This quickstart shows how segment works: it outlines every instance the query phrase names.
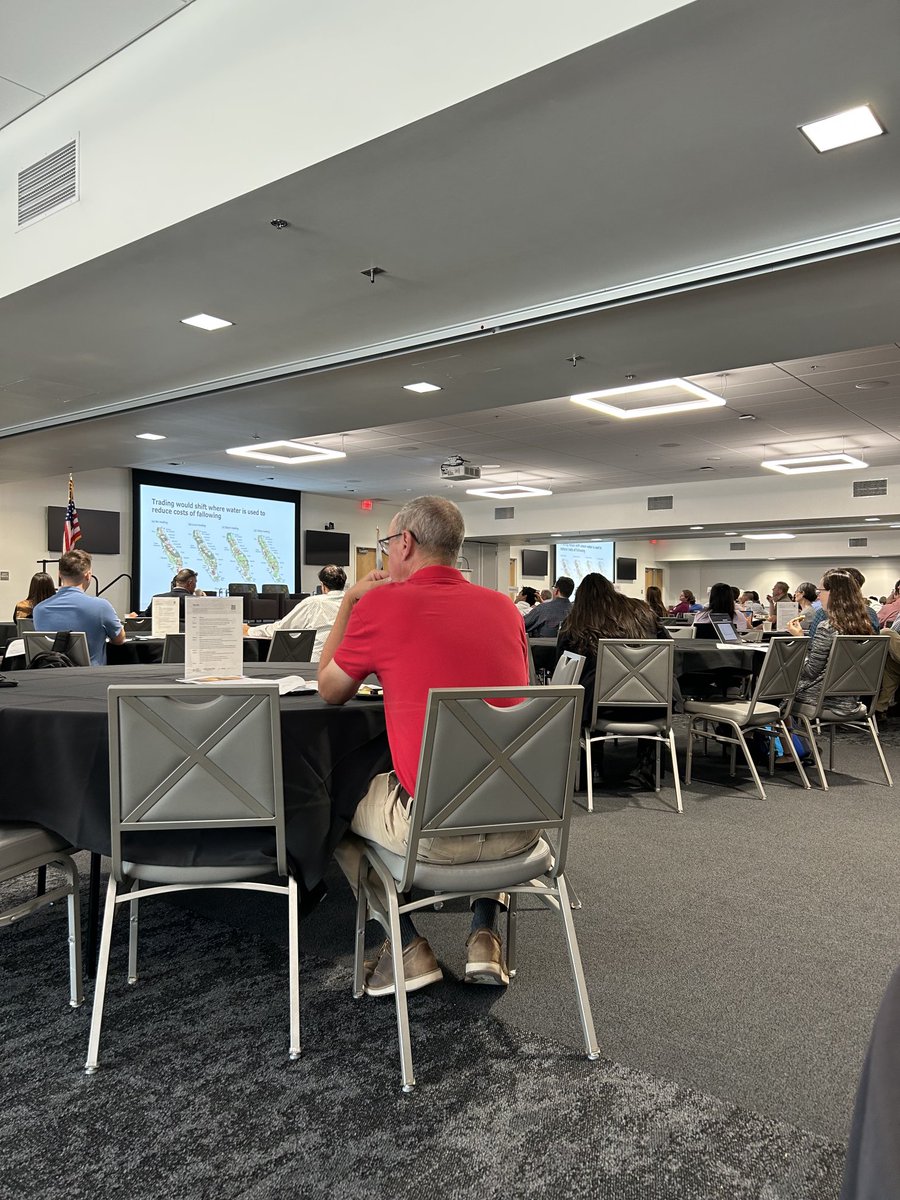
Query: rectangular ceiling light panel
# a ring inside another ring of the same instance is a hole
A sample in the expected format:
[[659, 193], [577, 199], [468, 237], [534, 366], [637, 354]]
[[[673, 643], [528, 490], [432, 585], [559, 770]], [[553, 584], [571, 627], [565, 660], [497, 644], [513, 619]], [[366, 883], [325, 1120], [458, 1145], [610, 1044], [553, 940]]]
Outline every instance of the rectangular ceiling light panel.
[[[694, 411], [725, 406], [725, 399], [685, 379], [676, 378], [575, 395], [570, 397], [572, 402], [625, 420], [642, 417]], [[619, 402], [613, 403], [611, 398], [616, 398]]]
[[821, 153], [843, 146], [882, 135], [886, 132], [868, 105], [862, 105], [829, 117], [799, 126], [799, 130], [810, 142], [817, 151]]
[[548, 496], [554, 494], [550, 490], [523, 485], [515, 484], [482, 488], [470, 488], [466, 490], [468, 495], [483, 496], [504, 499], [539, 496]]
[[848, 453], [836, 453], [788, 457], [774, 460], [765, 460], [760, 464], [766, 468], [787, 475], [825, 472], [841, 470], [863, 469], [869, 467], [866, 462]]
[[[247, 446], [227, 449], [227, 453], [234, 456], [290, 465], [295, 465], [347, 457], [344, 452], [291, 440], [280, 440], [269, 442], [260, 442]], [[279, 449], [283, 453], [275, 453]]]

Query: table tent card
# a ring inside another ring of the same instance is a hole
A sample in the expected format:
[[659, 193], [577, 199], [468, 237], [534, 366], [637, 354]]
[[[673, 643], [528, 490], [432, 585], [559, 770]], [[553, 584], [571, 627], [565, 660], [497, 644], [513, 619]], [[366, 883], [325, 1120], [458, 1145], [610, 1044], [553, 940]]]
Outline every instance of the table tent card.
[[185, 607], [185, 678], [189, 681], [223, 682], [243, 678], [243, 597], [198, 597]]
[[151, 612], [152, 622], [151, 631], [153, 637], [164, 637], [168, 634], [180, 632], [180, 606], [178, 597], [153, 597], [151, 604]]

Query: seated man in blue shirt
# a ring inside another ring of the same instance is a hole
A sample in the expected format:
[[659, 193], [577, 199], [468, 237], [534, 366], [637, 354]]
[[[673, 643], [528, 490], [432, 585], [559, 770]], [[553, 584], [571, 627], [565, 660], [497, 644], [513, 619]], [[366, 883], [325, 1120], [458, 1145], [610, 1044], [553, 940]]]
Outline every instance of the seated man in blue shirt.
[[574, 581], [568, 577], [562, 576], [557, 579], [552, 591], [552, 600], [536, 605], [524, 616], [525, 629], [528, 636], [533, 638], [542, 637], [556, 637], [560, 626], [567, 617], [572, 607], [570, 598], [575, 588]]
[[125, 640], [124, 628], [111, 604], [107, 600], [84, 594], [92, 579], [91, 557], [87, 552], [76, 549], [64, 553], [58, 561], [59, 590], [51, 597], [35, 606], [33, 613], [35, 631], [45, 632], [68, 631], [83, 631], [86, 635], [92, 665], [106, 665], [106, 639], [121, 645]]

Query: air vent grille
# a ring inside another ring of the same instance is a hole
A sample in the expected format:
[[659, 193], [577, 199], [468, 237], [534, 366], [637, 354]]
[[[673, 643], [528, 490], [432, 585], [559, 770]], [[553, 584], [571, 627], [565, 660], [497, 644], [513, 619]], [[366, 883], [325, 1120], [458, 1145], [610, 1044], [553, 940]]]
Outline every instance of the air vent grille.
[[868, 541], [867, 537], [852, 537], [848, 539], [848, 548], [864, 548], [868, 546]]
[[21, 228], [79, 200], [78, 183], [78, 140], [76, 138], [22, 171], [18, 174], [18, 227]]
[[494, 511], [495, 520], [502, 520], [513, 519], [515, 515], [515, 508], [511, 506], [509, 507], [496, 507]]
[[872, 479], [870, 480], [858, 480], [853, 482], [852, 489], [852, 494], [854, 498], [859, 498], [883, 496], [887, 495], [887, 479]]
[[746, 549], [746, 542], [742, 541], [730, 542], [729, 547], [731, 551], [742, 551]]
[[674, 506], [674, 497], [670, 495], [668, 496], [652, 496], [648, 497], [647, 504], [648, 511], [668, 510], [672, 510]]

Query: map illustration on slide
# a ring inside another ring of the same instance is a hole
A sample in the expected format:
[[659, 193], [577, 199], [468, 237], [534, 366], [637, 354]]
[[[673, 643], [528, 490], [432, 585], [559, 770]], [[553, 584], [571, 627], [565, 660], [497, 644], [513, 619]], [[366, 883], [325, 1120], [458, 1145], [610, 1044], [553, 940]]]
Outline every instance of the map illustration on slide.
[[296, 575], [296, 506], [293, 499], [283, 500], [142, 483], [139, 502], [141, 535], [139, 551], [141, 602], [146, 603], [153, 594], [168, 591], [174, 574], [184, 566], [198, 571], [198, 588], [214, 593], [237, 581], [260, 585], [271, 582], [294, 586]]

